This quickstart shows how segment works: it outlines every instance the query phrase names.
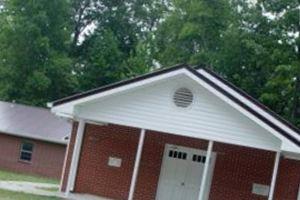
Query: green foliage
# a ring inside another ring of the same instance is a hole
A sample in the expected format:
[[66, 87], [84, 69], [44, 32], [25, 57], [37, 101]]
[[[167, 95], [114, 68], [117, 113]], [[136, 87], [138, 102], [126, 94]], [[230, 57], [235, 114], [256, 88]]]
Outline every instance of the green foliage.
[[156, 59], [160, 61], [164, 65], [172, 65], [178, 63], [188, 63], [192, 64], [203, 63], [211, 64], [213, 61], [220, 48], [220, 42], [222, 37], [222, 33], [229, 24], [230, 17], [230, 11], [228, 1], [224, 0], [173, 0], [172, 9], [164, 21], [158, 26], [158, 30], [155, 36], [155, 41], [157, 49]]
[[300, 40], [299, 36], [300, 30], [299, 21], [300, 17], [299, 0], [277, 0], [275, 1], [259, 1], [260, 5], [264, 8], [265, 12], [272, 13], [273, 19], [268, 21], [268, 30], [276, 42], [272, 47], [273, 51], [270, 55], [272, 62], [271, 64], [273, 68], [270, 73], [271, 75], [268, 79], [261, 95], [261, 100], [265, 102], [278, 113], [279, 113], [300, 126], [300, 47]]
[[48, 1], [47, 0], [35, 1], [10, 0], [5, 2], [5, 10], [1, 13], [0, 50], [0, 63], [2, 88], [1, 91], [5, 94], [1, 97], [5, 100], [14, 100], [28, 104], [43, 105], [47, 102], [66, 95], [72, 92], [75, 82], [72, 78], [70, 60], [66, 53], [68, 49], [68, 42], [70, 33], [68, 27], [69, 11], [69, 6], [67, 2], [58, 0]]
[[299, 23], [300, 16], [299, 3], [297, 0], [279, 0], [273, 1], [261, 0], [256, 3], [241, 0], [225, 1], [210, 1], [202, 0], [198, 1], [188, 0], [173, 0], [170, 11], [165, 19], [158, 27], [153, 44], [155, 45], [155, 52], [154, 57], [158, 62], [168, 66], [177, 63], [187, 63], [194, 64], [205, 63], [224, 76], [229, 80], [263, 102], [275, 111], [292, 121], [299, 124], [300, 103], [300, 77], [299, 70], [300, 66], [299, 57], [300, 42], [299, 35], [300, 30]]
[[[150, 32], [160, 18], [164, 6], [163, 1], [155, 0], [136, 0], [118, 1], [102, 0], [100, 1], [81, 1], [81, 6], [77, 2], [76, 7], [77, 13], [84, 9], [81, 22], [85, 22], [80, 24], [78, 18], [74, 20], [77, 27], [81, 30], [89, 23], [97, 24], [93, 32], [85, 35], [83, 42], [75, 41], [74, 49], [72, 51], [72, 56], [74, 57], [76, 74], [79, 82], [79, 90], [84, 90], [89, 89], [130, 77], [143, 73], [149, 70], [152, 63], [148, 47], [146, 42], [149, 38]], [[93, 8], [96, 2], [96, 9]]]
[[300, 41], [299, 36], [300, 28], [299, 24], [300, 14], [298, 0], [258, 0], [257, 2], [240, 0], [129, 0], [122, 1], [102, 0], [42, 0], [38, 1], [4, 0], [0, 2], [0, 99], [16, 101], [36, 105], [45, 105], [45, 102], [67, 96], [72, 93], [82, 91], [148, 72], [158, 66], [170, 66], [178, 63], [199, 64], [206, 64], [235, 84], [260, 100], [279, 114], [299, 125], [300, 107]]
[[120, 48], [118, 40], [112, 31], [104, 31], [100, 34], [95, 34], [90, 38], [86, 39], [82, 47], [84, 50], [80, 56], [81, 60], [79, 62], [77, 70], [78, 77], [80, 84], [80, 89], [84, 90], [94, 88], [98, 86], [114, 82], [120, 79], [123, 69], [121, 69], [122, 65], [121, 64], [124, 56]]

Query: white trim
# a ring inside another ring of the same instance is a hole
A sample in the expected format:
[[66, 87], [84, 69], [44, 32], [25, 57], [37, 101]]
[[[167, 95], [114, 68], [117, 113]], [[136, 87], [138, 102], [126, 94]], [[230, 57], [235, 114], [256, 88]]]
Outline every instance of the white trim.
[[137, 179], [139, 168], [140, 163], [142, 154], [143, 146], [144, 145], [145, 133], [146, 132], [145, 129], [142, 129], [140, 135], [139, 140], [138, 147], [135, 160], [134, 168], [132, 177], [131, 182], [129, 194], [128, 200], [133, 200], [133, 198], [135, 190]]
[[[19, 161], [28, 163], [32, 163], [33, 152], [35, 147], [35, 143], [32, 141], [27, 140], [23, 140], [22, 142], [21, 140], [21, 146], [19, 152]], [[22, 153], [29, 153], [30, 155], [30, 160], [22, 159]], [[25, 150], [23, 149], [25, 144], [29, 144], [32, 145], [32, 149], [31, 151], [29, 150]]]
[[[183, 68], [181, 69], [169, 72], [149, 78], [145, 79], [118, 87], [112, 89], [96, 94], [82, 98], [56, 106], [52, 107], [52, 109], [51, 110], [56, 113], [57, 113], [61, 112], [59, 110], [63, 107], [73, 106], [77, 104], [81, 104], [90, 101], [92, 101], [99, 98], [110, 95], [115, 94], [128, 90], [142, 86], [148, 84], [161, 80], [168, 78], [173, 77], [182, 73], [187, 70]], [[64, 115], [68, 115], [72, 113], [64, 113]]]
[[68, 113], [60, 112], [54, 112], [51, 108], [51, 112], [57, 116], [62, 118], [71, 119], [72, 120], [73, 119], [73, 115]]
[[[161, 80], [173, 77], [182, 74], [186, 75], [201, 85], [209, 91], [240, 112], [256, 123], [260, 126], [268, 131], [276, 137], [281, 140], [281, 147], [272, 150], [275, 151], [279, 151], [279, 150], [295, 152], [299, 153], [300, 151], [298, 146], [284, 136], [269, 125], [238, 104], [206, 82], [193, 73], [188, 70], [184, 68], [183, 68], [163, 74], [139, 81], [125, 85], [109, 90], [93, 95], [72, 101], [61, 105], [55, 106], [52, 109], [53, 112], [58, 113], [64, 113], [64, 115], [76, 115], [79, 113], [74, 113], [74, 106], [79, 104], [81, 105], [89, 101], [93, 102], [97, 99], [136, 88]], [[274, 119], [271, 120], [267, 113], [259, 108], [241, 95], [234, 91], [230, 88], [222, 83], [218, 80], [203, 70], [198, 70], [198, 74], [199, 73], [207, 78], [232, 95], [244, 102], [250, 107], [256, 111], [261, 114], [269, 120], [275, 123], [281, 123], [277, 125], [287, 131], [296, 138], [300, 140], [300, 136], [296, 135], [291, 129], [287, 129], [287, 126]], [[142, 128], [151, 129], [151, 127], [139, 127]], [[210, 138], [214, 141], [216, 139]], [[253, 147], [256, 148], [254, 143]], [[261, 148], [263, 147], [256, 147]]]
[[270, 190], [268, 200], [273, 200], [274, 193], [276, 184], [276, 182], [278, 171], [280, 160], [281, 152], [277, 152], [276, 154], [274, 166], [272, 177], [270, 188]]
[[79, 115], [76, 115], [76, 117], [79, 117], [77, 118], [85, 121], [85, 123], [101, 126], [109, 124], [107, 122], [97, 121], [90, 119], [87, 118]]
[[293, 153], [287, 152], [282, 152], [282, 156], [283, 155], [285, 159], [295, 160], [300, 161], [300, 154]]
[[[187, 75], [197, 82], [209, 91], [233, 107], [253, 121], [271, 133], [282, 141], [286, 141], [287, 142], [291, 145], [296, 146], [293, 142], [289, 141], [288, 139], [264, 122], [248, 111], [226, 96], [207, 83], [190, 72], [186, 72], [186, 76]], [[280, 150], [282, 148], [278, 148], [276, 151]]]
[[206, 70], [200, 69], [202, 70], [198, 70], [198, 72], [219, 86], [227, 92], [235, 97], [239, 99], [245, 104], [263, 116], [273, 123], [280, 127], [282, 129], [294, 136], [296, 138], [300, 139], [300, 137], [295, 131], [291, 129], [287, 126], [281, 122], [259, 107], [250, 101], [246, 98], [241, 95], [234, 90], [223, 83], [205, 71]]
[[[67, 160], [68, 160], [70, 148], [70, 143], [72, 135], [71, 135], [69, 139], [69, 141], [67, 145], [67, 150], [66, 148], [65, 154], [63, 166], [61, 176], [59, 190], [60, 191], [62, 192], [63, 187], [63, 183], [66, 171]], [[66, 177], [67, 179], [69, 178], [67, 177]]]
[[74, 188], [76, 176], [78, 165], [80, 154], [83, 137], [85, 128], [85, 122], [84, 120], [80, 120], [78, 124], [77, 133], [75, 138], [75, 142], [73, 150], [72, 158], [70, 166], [69, 174], [68, 179], [66, 190], [66, 195], [68, 196], [70, 192], [74, 190]]
[[198, 200], [203, 200], [204, 198], [205, 193], [205, 189], [207, 181], [206, 181], [208, 176], [210, 163], [211, 163], [211, 158], [213, 147], [213, 141], [210, 140], [208, 146], [206, 158], [206, 160], [205, 164], [202, 178], [200, 188]]
[[[205, 140], [214, 140], [215, 142], [219, 142], [223, 143], [236, 145], [248, 147], [265, 150], [277, 152], [280, 148], [280, 144], [273, 147], [259, 145], [256, 143], [250, 142], [252, 143], [241, 142], [237, 140], [221, 139], [218, 137], [213, 137], [199, 133], [195, 134], [190, 132], [188, 134], [180, 132], [175, 131], [171, 131], [168, 129], [161, 127], [163, 126], [155, 127], [151, 126], [147, 124], [135, 123], [129, 123], [125, 121], [115, 120], [113, 120], [109, 119], [111, 120], [106, 120], [105, 124], [117, 124], [119, 125], [128, 126], [140, 129], [153, 130], [160, 132], [164, 132], [182, 136], [192, 137], [193, 138]], [[89, 117], [90, 116], [84, 115], [80, 115], [77, 117], [88, 119]]]
[[299, 187], [297, 200], [300, 200], [300, 185], [299, 183]]

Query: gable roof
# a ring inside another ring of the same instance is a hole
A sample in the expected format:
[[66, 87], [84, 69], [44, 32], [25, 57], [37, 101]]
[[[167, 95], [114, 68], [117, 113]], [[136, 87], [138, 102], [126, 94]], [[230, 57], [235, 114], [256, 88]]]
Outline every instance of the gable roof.
[[215, 73], [207, 69], [202, 67], [195, 69], [187, 65], [184, 64], [180, 65], [176, 65], [176, 66], [160, 70], [130, 79], [105, 86], [101, 87], [68, 97], [55, 101], [49, 104], [49, 106], [54, 107], [58, 106], [82, 99], [91, 96], [99, 94], [128, 85], [155, 77], [161, 75], [173, 72], [184, 69], [191, 73], [237, 104], [257, 118], [265, 123], [270, 127], [295, 144], [300, 148], [300, 140], [298, 139], [300, 135], [300, 130], [296, 127], [279, 116], [255, 99], [246, 93], [224, 79]]
[[150, 78], [163, 74], [183, 68], [189, 68], [189, 66], [184, 64], [180, 64], [175, 66], [158, 70], [153, 72], [142, 75], [129, 79], [128, 79], [114, 83], [100, 87], [70, 96], [54, 101], [49, 104], [48, 103], [49, 107], [53, 107], [79, 99], [93, 95], [98, 94], [105, 91], [116, 88], [122, 86], [132, 83], [140, 81], [146, 79]]
[[65, 137], [70, 135], [71, 131], [71, 124], [65, 119], [59, 118], [52, 113], [48, 109], [17, 104], [0, 101], [0, 133], [34, 139], [50, 142], [62, 144], [67, 144]]
[[[282, 117], [256, 99], [251, 96], [247, 93], [230, 82], [226, 80], [211, 70], [207, 68], [203, 67], [197, 69], [202, 69], [232, 89], [242, 96], [246, 98], [254, 104], [269, 114], [277, 120], [284, 124], [284, 125], [288, 127], [294, 131], [299, 135], [300, 135], [300, 129]], [[267, 123], [270, 123], [266, 120], [263, 120]], [[255, 116], [259, 117], [258, 115]], [[241, 102], [242, 104], [244, 103], [242, 102]], [[257, 114], [256, 112], [255, 114]]]

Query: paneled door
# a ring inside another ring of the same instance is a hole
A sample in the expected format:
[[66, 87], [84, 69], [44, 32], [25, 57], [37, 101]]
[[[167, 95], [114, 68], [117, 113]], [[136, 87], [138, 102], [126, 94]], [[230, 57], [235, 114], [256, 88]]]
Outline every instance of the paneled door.
[[[167, 144], [166, 143], [161, 171], [158, 187], [157, 193], [156, 200], [197, 200], [203, 173], [205, 162], [207, 162], [206, 157], [206, 151], [185, 147]], [[207, 189], [206, 199], [208, 199], [209, 190], [211, 182], [213, 169], [215, 160], [215, 154], [213, 154], [210, 163], [210, 167], [209, 174], [206, 187]]]

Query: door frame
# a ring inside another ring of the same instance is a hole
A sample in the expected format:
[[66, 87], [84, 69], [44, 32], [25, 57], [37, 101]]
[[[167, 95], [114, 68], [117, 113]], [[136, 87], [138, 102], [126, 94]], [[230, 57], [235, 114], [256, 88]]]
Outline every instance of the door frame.
[[[178, 145], [166, 143], [164, 149], [163, 157], [161, 163], [160, 173], [156, 191], [156, 195], [155, 199], [157, 200], [157, 197], [158, 191], [161, 185], [163, 169], [165, 168], [167, 156], [166, 157], [168, 149], [173, 147], [175, 149], [179, 147], [179, 148], [196, 150], [198, 151], [200, 155], [205, 156], [207, 155], [207, 151], [202, 149], [198, 149], [196, 148]], [[206, 182], [207, 185], [206, 186], [204, 197], [206, 197], [203, 199], [208, 200], [209, 198], [210, 190], [213, 178], [213, 174], [215, 166], [216, 159], [217, 153], [212, 151], [210, 163], [211, 162]], [[199, 186], [199, 192], [200, 190], [200, 184]]]

